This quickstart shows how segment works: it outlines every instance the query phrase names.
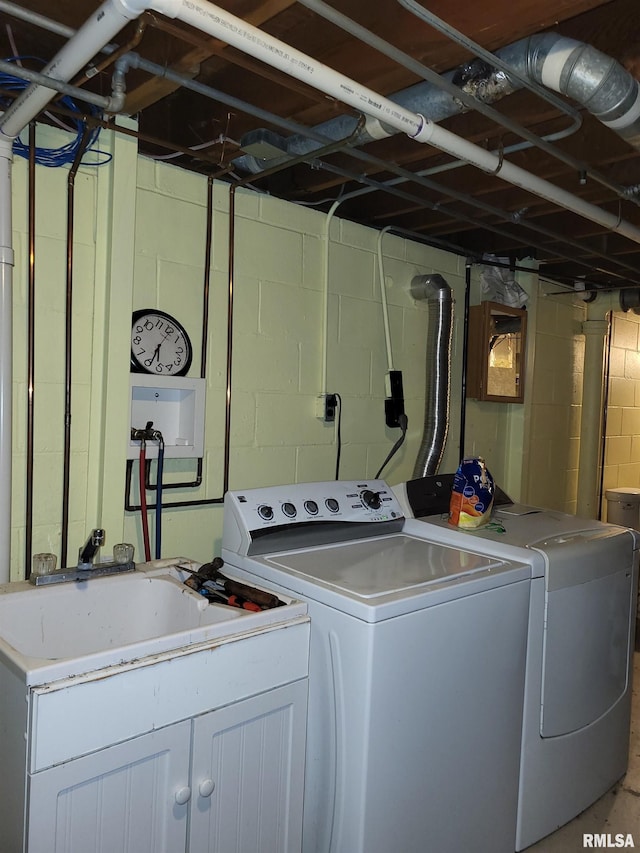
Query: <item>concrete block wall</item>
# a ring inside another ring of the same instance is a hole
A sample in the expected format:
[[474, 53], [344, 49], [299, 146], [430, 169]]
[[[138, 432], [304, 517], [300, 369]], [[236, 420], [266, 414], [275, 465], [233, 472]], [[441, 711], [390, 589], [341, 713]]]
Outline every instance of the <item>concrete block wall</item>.
[[[330, 227], [326, 386], [323, 390], [323, 282], [326, 215], [247, 190], [237, 190], [236, 217], [230, 488], [245, 488], [285, 482], [333, 479], [336, 473], [336, 427], [316, 418], [316, 398], [324, 389], [342, 398], [342, 450], [340, 476], [347, 478], [373, 477], [400, 433], [384, 425], [386, 357], [376, 252], [380, 232], [333, 217]], [[189, 329], [195, 350], [190, 376], [200, 375], [203, 281], [205, 265], [211, 263], [204, 465], [202, 487], [172, 489], [167, 499], [177, 501], [222, 498], [228, 257], [229, 193], [227, 184], [215, 184], [212, 257], [205, 260], [206, 178], [138, 156], [131, 138], [106, 134], [99, 145], [117, 153], [109, 167], [81, 169], [77, 191], [77, 229], [75, 241], [74, 358], [70, 555], [92, 527], [103, 524], [109, 542], [133, 541], [138, 560], [142, 552], [140, 515], [124, 511], [123, 486], [128, 432], [130, 315], [134, 308], [157, 307], [175, 315]], [[60, 325], [65, 272], [66, 171], [38, 169], [38, 264], [36, 480], [33, 551], [59, 551], [61, 503], [63, 369]], [[405, 444], [383, 473], [392, 484], [411, 477], [423, 427], [428, 306], [411, 298], [409, 288], [413, 275], [440, 272], [452, 287], [455, 302], [449, 436], [441, 470], [454, 472], [460, 457], [460, 386], [461, 382], [465, 260], [392, 234], [383, 234], [384, 286], [388, 301], [394, 368], [402, 370], [409, 430]], [[24, 432], [26, 397], [25, 358], [26, 336], [26, 164], [17, 163], [14, 184], [16, 246], [14, 491], [12, 577], [23, 577], [25, 475]], [[518, 498], [523, 458], [509, 448], [524, 448], [522, 407], [490, 406], [470, 416], [476, 452], [486, 454], [501, 483]], [[163, 554], [209, 559], [220, 545], [222, 508], [212, 503], [163, 513]], [[196, 469], [192, 460], [168, 460], [164, 470], [168, 481], [192, 481]], [[131, 499], [139, 502], [135, 479]]]
[[[377, 259], [378, 232], [340, 219], [338, 210], [330, 225], [326, 384], [323, 390], [324, 256], [326, 217], [322, 213], [240, 188], [235, 198], [234, 303], [230, 488], [247, 488], [279, 483], [334, 479], [336, 466], [336, 426], [316, 418], [316, 399], [322, 391], [339, 394], [342, 404], [340, 477], [357, 478], [374, 475], [401, 432], [386, 427], [384, 417], [386, 358]], [[189, 375], [198, 375], [202, 316], [202, 279], [204, 268], [206, 179], [142, 157], [138, 163], [133, 308], [156, 306], [175, 315], [190, 331], [196, 355]], [[405, 445], [383, 473], [393, 483], [410, 477], [422, 433], [426, 360], [427, 305], [413, 300], [408, 292], [413, 275], [440, 272], [454, 290], [460, 317], [464, 298], [464, 260], [387, 233], [382, 238], [385, 286], [388, 302], [394, 367], [403, 371], [405, 398], [410, 427]], [[226, 368], [226, 308], [228, 268], [229, 186], [214, 185], [214, 223], [207, 368], [206, 429], [203, 488], [171, 491], [172, 500], [189, 500], [221, 496]], [[210, 506], [164, 513], [163, 532], [168, 553], [186, 552], [207, 559], [220, 540], [222, 508]], [[452, 357], [451, 433], [442, 470], [456, 470], [458, 456], [462, 323], [456, 323]], [[165, 462], [167, 480], [188, 478], [189, 462]], [[139, 519], [129, 515], [125, 520], [126, 536], [133, 541], [139, 538]]]
[[526, 483], [523, 499], [532, 504], [572, 513], [576, 512], [584, 349], [584, 337], [581, 332], [581, 324], [586, 318], [586, 309], [583, 303], [574, 302], [569, 296], [553, 296], [554, 286], [545, 283], [538, 286], [535, 303], [535, 324], [530, 327], [534, 333], [531, 345], [536, 349], [528, 354], [527, 377], [531, 394], [525, 445], [526, 461], [525, 469]]

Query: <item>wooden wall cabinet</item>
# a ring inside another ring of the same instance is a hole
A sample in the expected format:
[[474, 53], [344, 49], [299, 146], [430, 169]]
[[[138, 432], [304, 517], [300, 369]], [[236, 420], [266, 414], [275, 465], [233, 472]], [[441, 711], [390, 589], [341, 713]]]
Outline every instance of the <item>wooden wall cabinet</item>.
[[493, 302], [486, 301], [469, 308], [467, 360], [467, 377], [466, 396], [483, 401], [514, 403], [522, 403], [524, 399], [524, 389], [527, 313], [525, 309], [515, 308]]

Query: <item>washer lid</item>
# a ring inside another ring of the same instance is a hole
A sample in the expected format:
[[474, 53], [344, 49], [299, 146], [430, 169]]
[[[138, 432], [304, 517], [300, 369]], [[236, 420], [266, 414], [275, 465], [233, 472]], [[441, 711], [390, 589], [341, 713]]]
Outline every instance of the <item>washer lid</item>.
[[[529, 567], [449, 547], [404, 534], [394, 534], [373, 539], [281, 553], [254, 559], [254, 567], [245, 567], [300, 593], [370, 621], [377, 621], [529, 577]], [[262, 568], [254, 568], [258, 562]], [[508, 575], [516, 569], [516, 575]]]

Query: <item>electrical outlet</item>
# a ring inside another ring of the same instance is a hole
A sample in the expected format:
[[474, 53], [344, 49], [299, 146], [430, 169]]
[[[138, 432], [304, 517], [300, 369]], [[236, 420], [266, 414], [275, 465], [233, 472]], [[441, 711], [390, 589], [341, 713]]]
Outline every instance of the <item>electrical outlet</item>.
[[319, 395], [316, 400], [316, 417], [322, 420], [326, 423], [331, 423], [335, 421], [337, 404], [337, 398], [335, 394], [326, 394], [324, 395]]
[[396, 428], [400, 426], [400, 416], [405, 414], [404, 403], [403, 384], [401, 371], [394, 370], [389, 372], [385, 378], [385, 382], [387, 393], [387, 398], [385, 401], [385, 420], [387, 427]]

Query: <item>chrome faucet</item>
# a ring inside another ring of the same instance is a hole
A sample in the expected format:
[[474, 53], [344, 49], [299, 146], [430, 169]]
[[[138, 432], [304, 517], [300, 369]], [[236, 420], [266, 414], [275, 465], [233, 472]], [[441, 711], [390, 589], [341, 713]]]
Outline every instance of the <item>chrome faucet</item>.
[[104, 543], [105, 537], [105, 530], [99, 528], [93, 530], [84, 545], [79, 549], [78, 570], [90, 570], [94, 568], [94, 561], [99, 549]]
[[85, 581], [97, 577], [132, 571], [135, 570], [135, 563], [131, 560], [125, 563], [120, 563], [115, 561], [94, 563], [100, 547], [105, 543], [105, 529], [98, 528], [93, 530], [84, 544], [79, 550], [78, 562], [76, 567], [58, 569], [46, 575], [31, 575], [29, 579], [32, 584], [39, 586], [70, 581]]

